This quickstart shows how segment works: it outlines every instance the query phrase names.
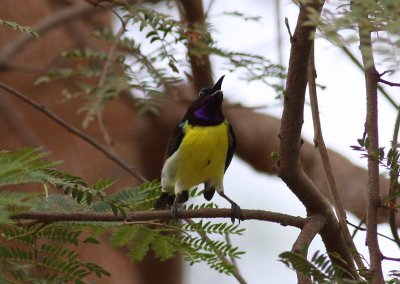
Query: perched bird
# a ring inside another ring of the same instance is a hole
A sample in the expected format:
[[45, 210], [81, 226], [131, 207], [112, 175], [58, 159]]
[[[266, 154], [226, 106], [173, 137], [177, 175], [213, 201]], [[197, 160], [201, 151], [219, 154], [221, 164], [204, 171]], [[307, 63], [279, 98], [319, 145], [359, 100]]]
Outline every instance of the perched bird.
[[163, 209], [167, 204], [171, 205], [171, 213], [175, 223], [179, 214], [178, 203], [187, 202], [189, 195], [188, 190], [204, 182], [204, 196], [206, 200], [211, 200], [216, 191], [231, 204], [232, 213], [231, 217], [232, 223], [235, 219], [244, 220], [239, 206], [224, 194], [223, 180], [225, 172], [229, 166], [233, 156], [236, 144], [235, 136], [232, 127], [225, 118], [222, 111], [223, 94], [221, 87], [224, 76], [222, 76], [213, 87], [201, 89], [198, 98], [191, 104], [186, 113], [173, 132], [168, 144], [161, 176], [162, 193], [154, 205], [155, 209]]

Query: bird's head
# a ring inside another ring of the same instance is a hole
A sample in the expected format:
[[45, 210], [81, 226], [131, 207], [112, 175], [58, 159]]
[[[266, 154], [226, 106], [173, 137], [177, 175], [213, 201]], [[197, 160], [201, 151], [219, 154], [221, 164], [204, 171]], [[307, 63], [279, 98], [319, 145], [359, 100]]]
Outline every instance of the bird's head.
[[223, 122], [225, 118], [222, 112], [223, 92], [221, 91], [221, 87], [224, 76], [223, 76], [210, 88], [205, 88], [201, 89], [198, 97], [191, 105], [186, 113], [185, 117], [191, 124], [200, 125], [217, 125]]

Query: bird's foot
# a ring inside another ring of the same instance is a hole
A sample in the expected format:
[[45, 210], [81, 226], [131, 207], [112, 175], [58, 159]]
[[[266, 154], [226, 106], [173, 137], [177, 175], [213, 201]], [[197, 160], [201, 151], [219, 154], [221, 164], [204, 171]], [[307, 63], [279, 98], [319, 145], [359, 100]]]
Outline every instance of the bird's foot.
[[235, 219], [239, 219], [238, 220], [240, 224], [240, 221], [244, 221], [244, 219], [242, 211], [240, 207], [236, 203], [232, 203], [231, 210], [231, 220], [233, 224], [235, 221]]
[[180, 211], [177, 205], [173, 205], [171, 208], [172, 224], [176, 225], [178, 222], [178, 218], [180, 214]]

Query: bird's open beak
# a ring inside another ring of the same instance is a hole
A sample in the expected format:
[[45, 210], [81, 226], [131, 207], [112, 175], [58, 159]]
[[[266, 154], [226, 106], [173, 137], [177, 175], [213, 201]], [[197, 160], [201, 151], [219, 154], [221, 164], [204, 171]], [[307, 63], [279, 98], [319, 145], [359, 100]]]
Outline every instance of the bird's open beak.
[[219, 78], [219, 79], [214, 85], [211, 89], [211, 94], [215, 93], [217, 91], [221, 90], [222, 82], [225, 76], [226, 75], [224, 75]]

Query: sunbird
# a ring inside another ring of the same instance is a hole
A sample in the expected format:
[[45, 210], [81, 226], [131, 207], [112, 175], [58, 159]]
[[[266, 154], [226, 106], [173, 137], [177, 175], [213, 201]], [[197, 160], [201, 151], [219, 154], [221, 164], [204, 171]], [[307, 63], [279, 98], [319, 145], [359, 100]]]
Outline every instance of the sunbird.
[[235, 219], [244, 220], [239, 206], [224, 193], [223, 179], [225, 173], [231, 162], [236, 145], [236, 140], [232, 126], [225, 118], [222, 110], [223, 94], [221, 88], [224, 75], [210, 88], [204, 88], [200, 90], [198, 98], [190, 105], [186, 113], [173, 132], [170, 138], [165, 155], [165, 160], [161, 174], [162, 193], [154, 205], [154, 209], [163, 209], [167, 204], [171, 205], [171, 212], [172, 218], [176, 223], [179, 212], [178, 203], [186, 202], [189, 197], [188, 190], [204, 182], [204, 198], [208, 201], [212, 199], [216, 191], [231, 204], [231, 219], [234, 224]]

